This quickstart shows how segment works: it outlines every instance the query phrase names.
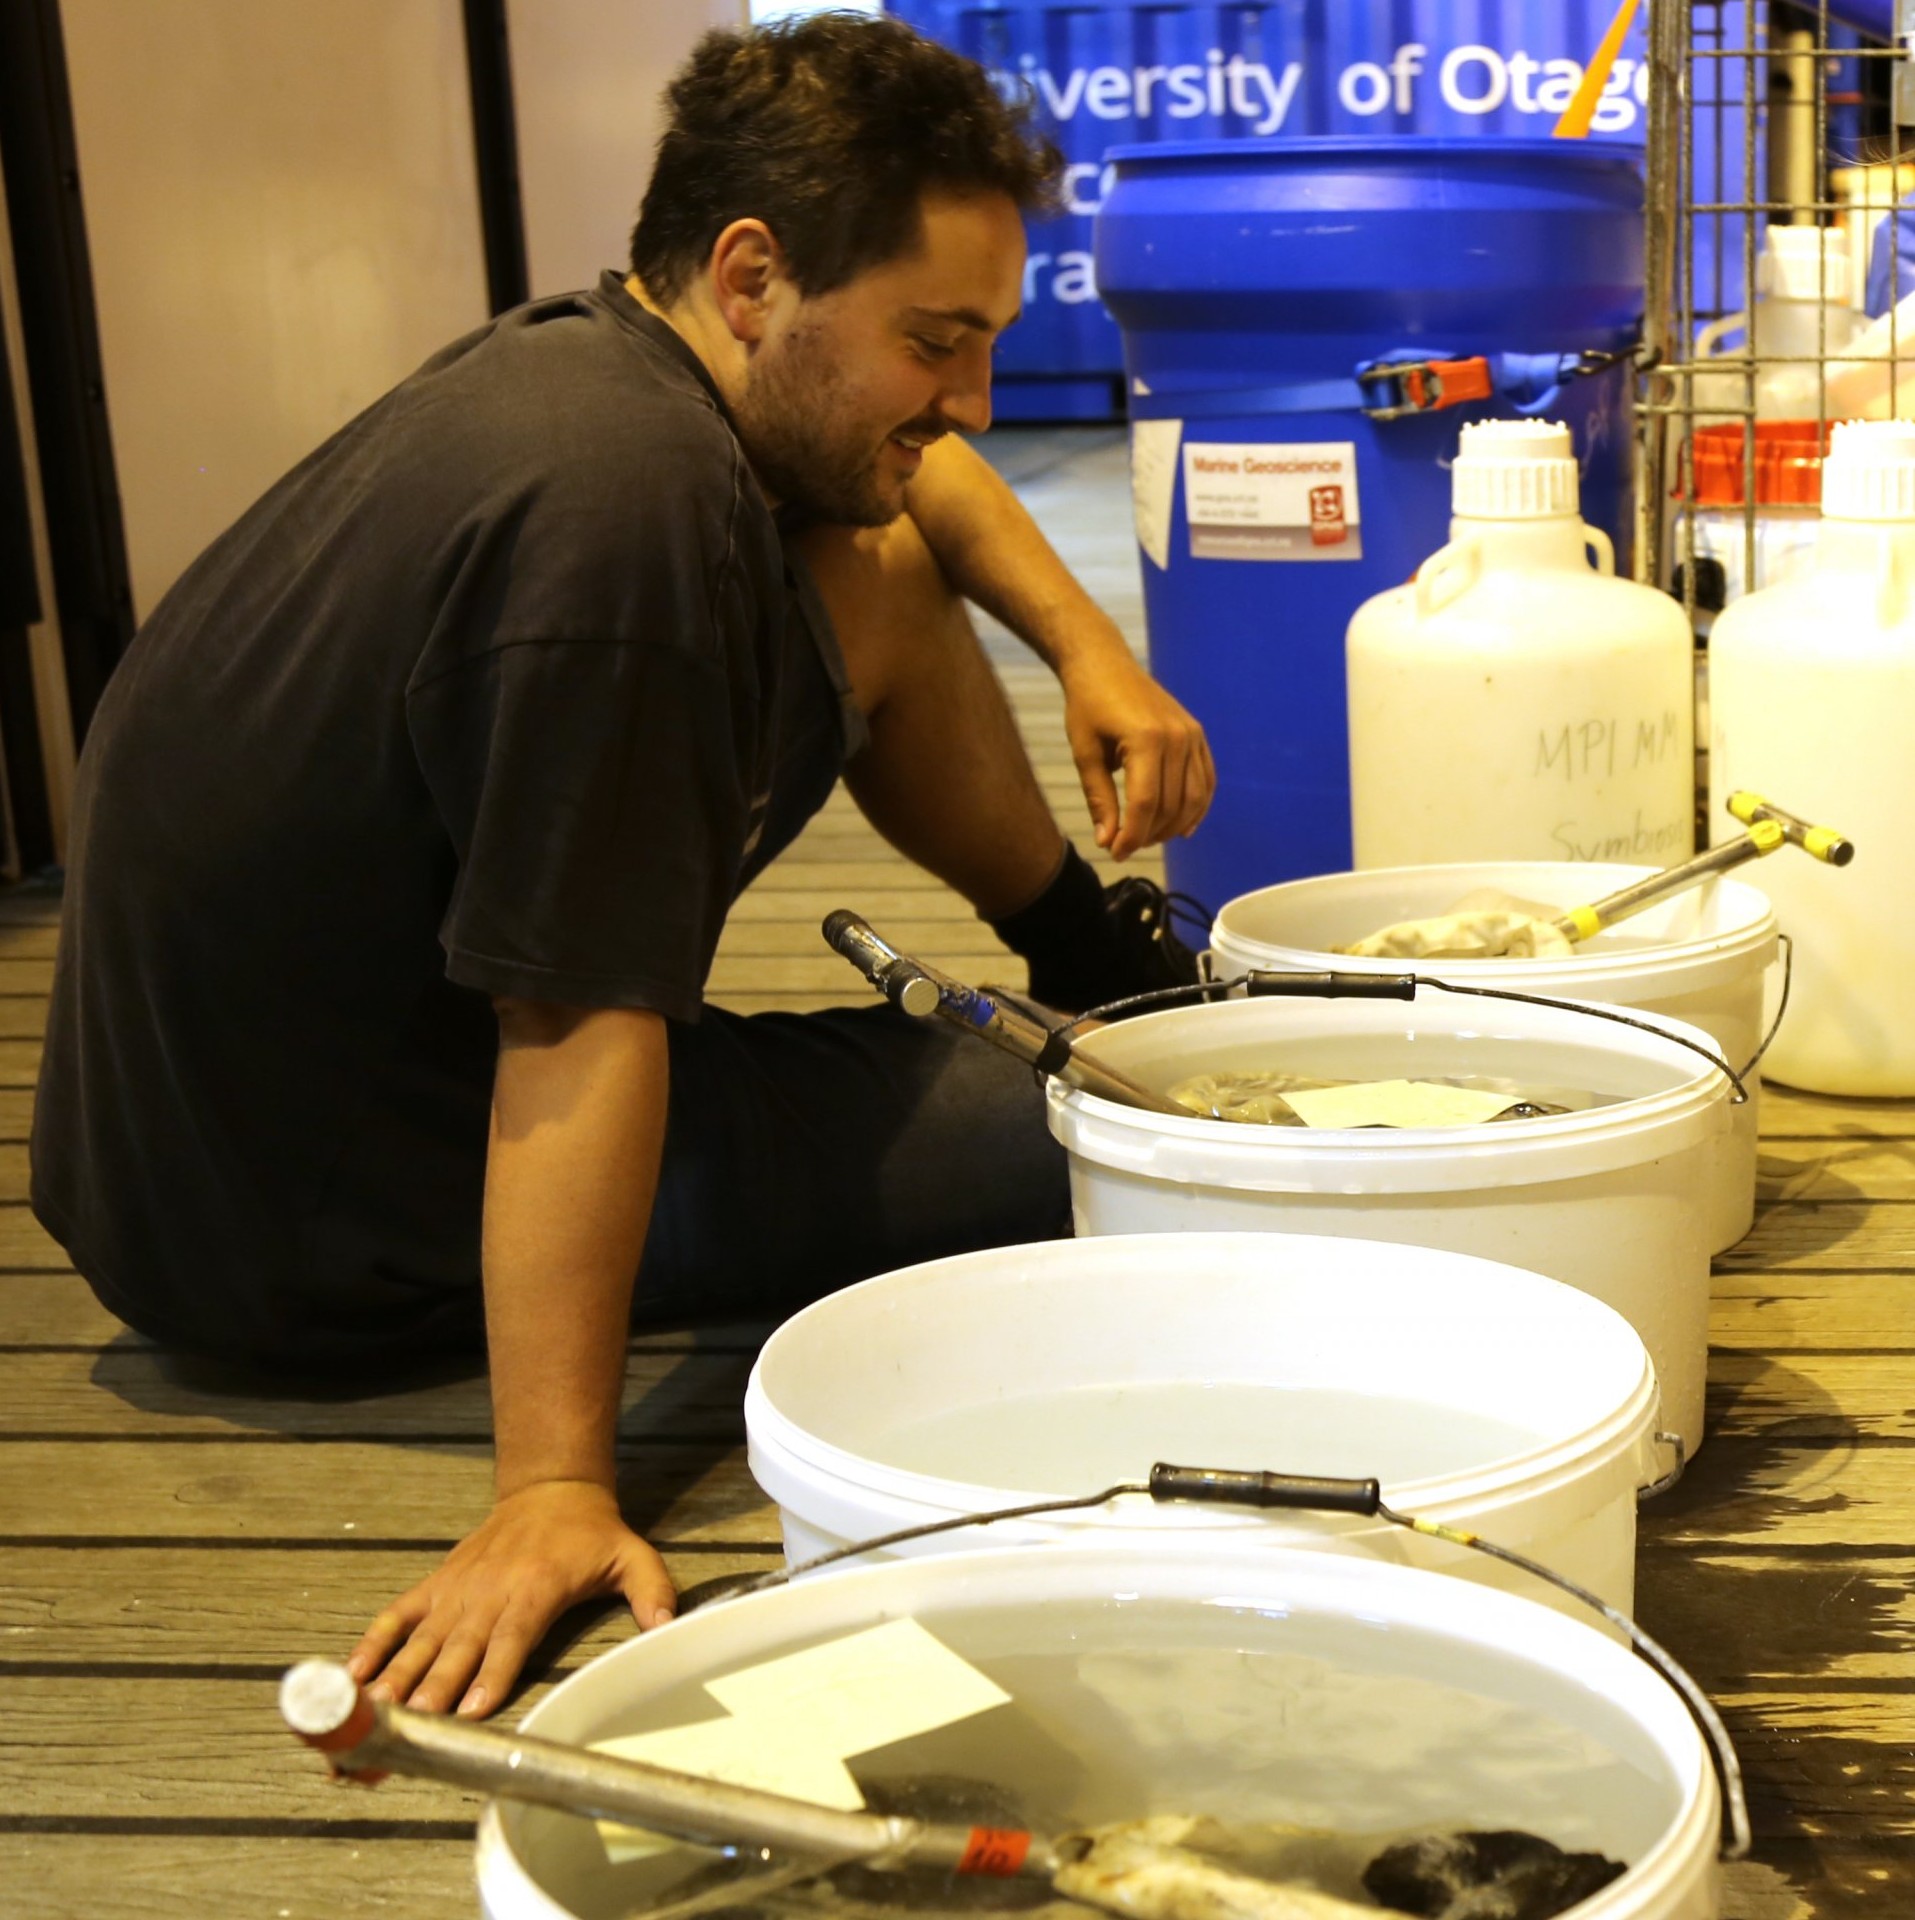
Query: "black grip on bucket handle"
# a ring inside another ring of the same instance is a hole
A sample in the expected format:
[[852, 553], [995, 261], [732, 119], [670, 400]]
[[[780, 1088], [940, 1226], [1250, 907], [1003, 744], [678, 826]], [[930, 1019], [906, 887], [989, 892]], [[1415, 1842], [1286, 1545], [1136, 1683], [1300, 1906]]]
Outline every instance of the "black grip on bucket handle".
[[1274, 996], [1414, 1000], [1419, 979], [1413, 974], [1375, 974], [1352, 971], [1297, 972], [1251, 969], [1244, 977], [1244, 990], [1249, 997]]
[[1271, 1508], [1377, 1516], [1381, 1505], [1381, 1483], [1375, 1479], [1351, 1479], [1279, 1474], [1274, 1472], [1186, 1467], [1160, 1462], [1151, 1467], [1148, 1485], [1152, 1499], [1159, 1501], [1183, 1500]]

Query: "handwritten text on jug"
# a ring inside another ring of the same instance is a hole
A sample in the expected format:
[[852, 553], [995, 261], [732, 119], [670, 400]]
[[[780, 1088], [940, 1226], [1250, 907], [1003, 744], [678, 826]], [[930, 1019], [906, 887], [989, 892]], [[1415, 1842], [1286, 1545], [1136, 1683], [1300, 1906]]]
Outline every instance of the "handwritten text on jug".
[[1683, 732], [1677, 713], [1667, 709], [1659, 719], [1651, 716], [1631, 720], [1597, 717], [1539, 730], [1533, 774], [1538, 778], [1560, 776], [1565, 782], [1605, 778], [1646, 766], [1660, 765], [1671, 756], [1684, 752]]

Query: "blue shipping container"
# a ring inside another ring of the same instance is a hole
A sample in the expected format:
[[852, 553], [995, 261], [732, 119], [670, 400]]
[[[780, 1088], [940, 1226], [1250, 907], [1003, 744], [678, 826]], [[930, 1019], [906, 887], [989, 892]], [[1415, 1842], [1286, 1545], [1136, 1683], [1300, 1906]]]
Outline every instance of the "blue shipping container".
[[[1549, 134], [1616, 11], [1616, 0], [1240, 0], [1230, 5], [1169, 0], [889, 0], [890, 11], [1003, 76], [1006, 87], [1029, 87], [1069, 163], [1066, 212], [1052, 221], [1032, 223], [1022, 319], [998, 350], [998, 418], [1111, 418], [1120, 411], [1121, 350], [1116, 328], [1098, 297], [1091, 222], [1110, 185], [1105, 150], [1124, 143], [1308, 135], [1440, 135], [1533, 138]], [[1640, 144], [1644, 136], [1645, 30], [1640, 17], [1625, 41], [1595, 120], [1595, 137]], [[1739, 62], [1724, 83], [1740, 86]]]

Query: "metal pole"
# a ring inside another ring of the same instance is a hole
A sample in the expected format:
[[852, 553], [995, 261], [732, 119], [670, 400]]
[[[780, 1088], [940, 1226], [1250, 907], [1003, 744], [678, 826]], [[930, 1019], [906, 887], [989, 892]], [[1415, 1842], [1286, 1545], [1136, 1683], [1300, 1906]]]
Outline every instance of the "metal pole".
[[1645, 209], [1645, 402], [1639, 410], [1640, 481], [1637, 506], [1636, 577], [1656, 585], [1663, 579], [1663, 501], [1670, 405], [1678, 385], [1665, 370], [1671, 363], [1687, 357], [1686, 346], [1678, 346], [1675, 308], [1681, 129], [1685, 121], [1683, 56], [1687, 43], [1687, 0], [1649, 0], [1648, 140]]
[[[280, 1711], [293, 1732], [323, 1753], [336, 1772], [373, 1777], [396, 1772], [596, 1818], [618, 1820], [716, 1849], [748, 1845], [817, 1857], [822, 1862], [861, 1860], [880, 1866], [914, 1863], [998, 1874], [1009, 1871], [1048, 1880], [1058, 1861], [1050, 1843], [1023, 1833], [942, 1825], [901, 1817], [831, 1808], [448, 1717], [421, 1713], [370, 1699], [341, 1665], [311, 1660], [288, 1671], [281, 1685]], [[976, 1864], [994, 1841], [1010, 1841], [1015, 1863], [1002, 1851], [991, 1864]]]

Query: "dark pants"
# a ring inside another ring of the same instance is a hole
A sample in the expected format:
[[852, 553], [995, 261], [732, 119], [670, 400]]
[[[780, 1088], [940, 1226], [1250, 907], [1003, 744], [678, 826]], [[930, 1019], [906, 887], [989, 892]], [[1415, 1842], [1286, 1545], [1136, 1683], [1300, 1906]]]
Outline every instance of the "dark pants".
[[[839, 1286], [903, 1265], [972, 1250], [1069, 1234], [1066, 1156], [1045, 1127], [1043, 1095], [1030, 1068], [978, 1040], [875, 1003], [866, 1008], [739, 1016], [708, 1008], [697, 1026], [670, 1025], [671, 1099], [660, 1184], [634, 1302], [634, 1320], [658, 1324], [780, 1318]], [[340, 1274], [324, 1267], [300, 1272], [295, 1296], [276, 1302], [264, 1339], [243, 1314], [219, 1311], [182, 1325], [89, 1275], [110, 1310], [175, 1352], [250, 1372], [328, 1379], [350, 1364], [353, 1380], [368, 1388], [478, 1356], [484, 1345], [477, 1183], [473, 1182], [468, 1256], [460, 1247], [408, 1247], [405, 1224], [392, 1225], [388, 1249]]]
[[697, 1026], [671, 1028], [671, 1106], [660, 1188], [639, 1281], [636, 1315], [644, 1319], [781, 1314], [854, 1280], [917, 1261], [1069, 1233], [1066, 1157], [1045, 1126], [1043, 1094], [1031, 1069], [981, 1041], [876, 1004], [865, 1008], [739, 1016], [710, 1008]]

